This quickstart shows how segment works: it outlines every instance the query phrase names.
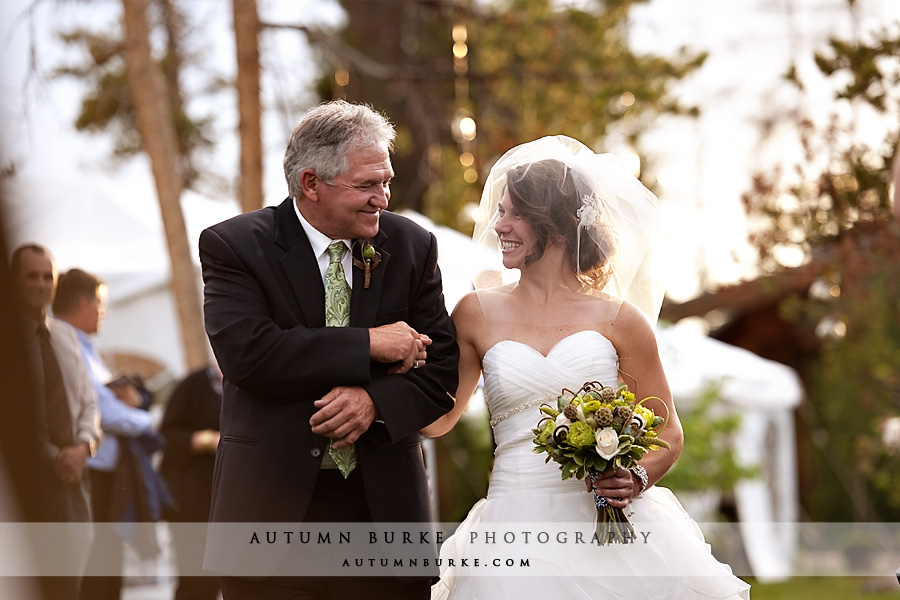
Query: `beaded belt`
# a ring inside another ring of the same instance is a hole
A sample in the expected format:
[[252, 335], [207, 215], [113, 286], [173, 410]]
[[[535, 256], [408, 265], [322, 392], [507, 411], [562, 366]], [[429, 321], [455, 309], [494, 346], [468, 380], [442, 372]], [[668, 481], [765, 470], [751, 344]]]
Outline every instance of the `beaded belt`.
[[544, 398], [539, 398], [527, 402], [500, 414], [490, 420], [491, 427], [496, 427], [501, 422], [521, 412], [538, 406], [547, 400]]

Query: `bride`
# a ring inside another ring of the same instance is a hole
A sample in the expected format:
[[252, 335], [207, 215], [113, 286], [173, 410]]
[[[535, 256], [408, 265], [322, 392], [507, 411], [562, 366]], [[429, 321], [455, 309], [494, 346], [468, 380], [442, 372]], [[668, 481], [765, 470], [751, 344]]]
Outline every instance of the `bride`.
[[[483, 194], [474, 237], [501, 250], [503, 268], [476, 278], [476, 290], [463, 298], [453, 313], [460, 350], [460, 380], [455, 409], [423, 431], [432, 438], [447, 433], [461, 417], [483, 371], [485, 395], [497, 446], [487, 498], [480, 500], [441, 549], [441, 579], [432, 589], [432, 599], [564, 598], [568, 599], [749, 598], [749, 587], [712, 556], [699, 529], [669, 490], [654, 485], [672, 467], [683, 446], [683, 435], [660, 360], [652, 329], [664, 294], [655, 271], [655, 246], [658, 239], [656, 198], [609, 155], [598, 155], [574, 139], [555, 135], [514, 147], [494, 165]], [[555, 464], [532, 452], [533, 429], [540, 419], [539, 405], [565, 388], [575, 390], [593, 380], [612, 387], [623, 380], [638, 399], [655, 396], [654, 412], [669, 419], [662, 436], [671, 449], [647, 453], [636, 469], [606, 470], [595, 482], [563, 481]], [[627, 514], [636, 531], [635, 543], [599, 545], [590, 542], [596, 512], [593, 492]], [[518, 269], [519, 281], [502, 285], [502, 274]]]

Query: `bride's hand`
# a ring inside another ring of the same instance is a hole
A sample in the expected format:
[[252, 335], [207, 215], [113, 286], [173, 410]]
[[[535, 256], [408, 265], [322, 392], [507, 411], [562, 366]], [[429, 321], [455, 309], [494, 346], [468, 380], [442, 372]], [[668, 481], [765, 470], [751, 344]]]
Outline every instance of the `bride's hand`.
[[634, 479], [630, 471], [623, 468], [617, 469], [607, 469], [599, 474], [594, 482], [587, 476], [585, 480], [588, 491], [592, 491], [607, 499], [611, 506], [618, 508], [626, 508], [635, 491]]
[[407, 372], [411, 369], [417, 369], [426, 364], [427, 356], [427, 347], [431, 345], [432, 341], [426, 334], [418, 334], [418, 338], [411, 349], [410, 353], [405, 359], [394, 364], [388, 369], [388, 373], [393, 374], [402, 374]]

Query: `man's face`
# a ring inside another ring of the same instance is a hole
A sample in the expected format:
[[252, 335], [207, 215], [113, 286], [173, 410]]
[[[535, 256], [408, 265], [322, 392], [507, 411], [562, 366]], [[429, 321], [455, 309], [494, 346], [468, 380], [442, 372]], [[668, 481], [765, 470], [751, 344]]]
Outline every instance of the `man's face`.
[[94, 297], [85, 297], [80, 301], [84, 304], [80, 307], [84, 312], [84, 329], [85, 333], [92, 334], [97, 333], [100, 329], [101, 325], [106, 313], [107, 289], [105, 285], [100, 285], [98, 288]]
[[387, 208], [390, 197], [390, 181], [394, 175], [387, 148], [373, 146], [369, 148], [356, 150], [348, 154], [349, 169], [329, 184], [316, 177], [316, 200], [311, 207], [310, 215], [304, 213], [304, 217], [318, 230], [332, 239], [372, 238], [378, 233], [380, 213]]
[[55, 292], [57, 280], [57, 274], [54, 263], [49, 255], [25, 249], [20, 256], [20, 269], [19, 276], [16, 282], [19, 297], [25, 309], [31, 314], [39, 314], [52, 302]]

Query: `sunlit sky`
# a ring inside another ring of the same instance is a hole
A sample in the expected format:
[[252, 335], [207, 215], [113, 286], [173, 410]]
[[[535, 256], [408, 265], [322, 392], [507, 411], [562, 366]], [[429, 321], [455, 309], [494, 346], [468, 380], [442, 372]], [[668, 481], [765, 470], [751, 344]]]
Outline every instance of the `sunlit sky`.
[[[823, 118], [828, 109], [824, 84], [814, 82], [806, 96], [797, 99], [779, 80], [791, 60], [797, 60], [803, 74], [813, 74], [811, 54], [831, 36], [849, 37], [900, 21], [900, 2], [893, 0], [859, 0], [852, 18], [843, 0], [653, 0], [632, 10], [634, 48], [660, 53], [675, 52], [681, 45], [711, 53], [701, 71], [678, 86], [680, 98], [703, 107], [700, 120], [663, 123], [648, 137], [642, 149], [658, 166], [658, 189], [669, 234], [664, 242], [670, 297], [684, 301], [701, 291], [704, 285], [732, 282], [753, 275], [754, 256], [746, 241], [746, 228], [739, 197], [748, 188], [752, 171], [777, 161], [791, 162], [794, 148], [783, 139], [764, 145], [759, 140], [759, 122], [772, 114], [772, 109], [799, 104]], [[111, 144], [105, 136], [75, 133], [73, 126], [81, 89], [74, 80], [46, 80], [45, 74], [63, 61], [63, 51], [53, 35], [56, 30], [79, 23], [115, 26], [120, 3], [42, 2], [29, 21], [23, 14], [29, 0], [6, 0], [0, 4], [0, 40], [4, 65], [0, 77], [0, 125], [3, 129], [2, 165], [16, 164], [15, 202], [55, 195], [58, 201], [93, 207], [87, 196], [110, 199], [157, 231], [159, 217], [147, 161], [141, 157], [115, 166], [106, 160]], [[265, 73], [263, 100], [267, 109], [291, 103], [289, 111], [269, 110], [264, 125], [266, 202], [277, 203], [285, 196], [281, 163], [284, 141], [296, 118], [310, 101], [309, 84], [317, 73], [302, 37], [289, 31], [266, 35], [262, 48]], [[234, 70], [230, 23], [230, 1], [202, 0], [189, 3], [194, 24], [202, 23], [202, 33], [191, 40], [208, 58], [209, 70], [195, 72], [185, 82], [185, 90], [199, 92], [214, 72], [230, 77]], [[310, 24], [337, 24], [342, 18], [334, 3], [311, 0], [259, 0], [263, 20]], [[217, 149], [209, 162], [234, 167], [219, 171], [230, 177], [237, 166], [235, 95], [221, 94], [196, 107], [217, 113]], [[236, 211], [233, 198], [197, 198], [188, 194], [191, 216], [202, 227]], [[57, 256], [62, 267], [91, 255], [65, 248], [66, 256]], [[34, 44], [38, 75], [29, 70], [29, 41]], [[882, 139], [884, 122], [870, 127], [873, 143]], [[605, 149], [625, 156], [627, 150], [614, 144]], [[52, 239], [40, 240], [59, 254]], [[448, 30], [448, 57], [453, 44]]]

